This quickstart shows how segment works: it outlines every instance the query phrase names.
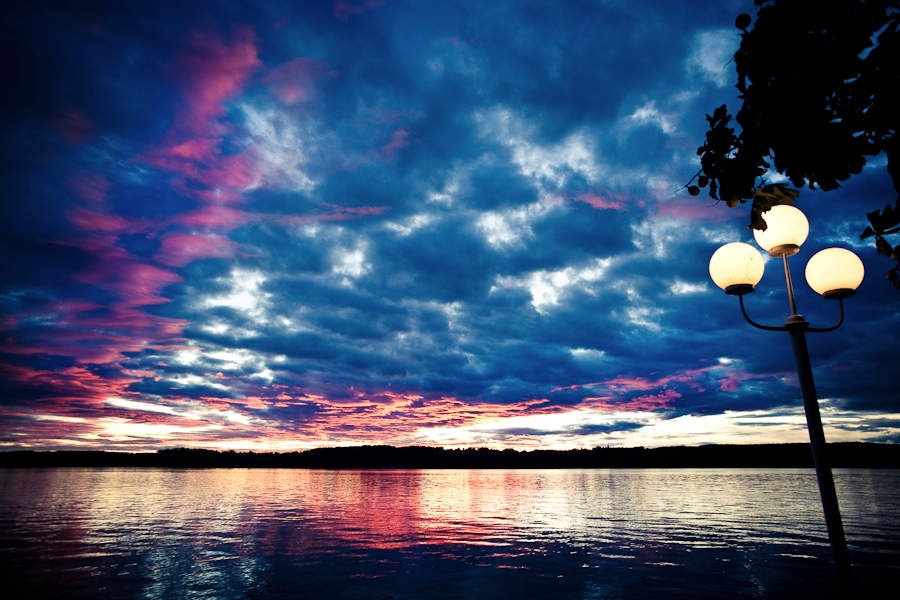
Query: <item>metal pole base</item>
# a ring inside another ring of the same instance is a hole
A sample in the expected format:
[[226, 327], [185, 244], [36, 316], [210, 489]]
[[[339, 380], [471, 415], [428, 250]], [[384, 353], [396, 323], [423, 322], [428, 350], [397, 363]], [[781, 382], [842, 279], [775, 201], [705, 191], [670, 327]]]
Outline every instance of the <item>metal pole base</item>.
[[848, 595], [852, 595], [855, 585], [850, 556], [845, 536], [832, 474], [828, 461], [826, 444], [805, 336], [809, 324], [805, 321], [796, 323], [788, 323], [786, 327], [791, 336], [794, 351], [813, 457], [829, 540], [833, 551], [835, 562], [841, 582]]

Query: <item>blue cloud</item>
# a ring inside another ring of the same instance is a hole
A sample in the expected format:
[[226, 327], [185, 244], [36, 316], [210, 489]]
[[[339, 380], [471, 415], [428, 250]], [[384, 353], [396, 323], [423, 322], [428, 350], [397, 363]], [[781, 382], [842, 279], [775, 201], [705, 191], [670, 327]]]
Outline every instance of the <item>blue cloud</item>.
[[[470, 443], [553, 440], [558, 431], [503, 420], [571, 411], [630, 412], [663, 420], [758, 410], [776, 416], [799, 401], [788, 336], [756, 331], [743, 321], [737, 303], [708, 281], [708, 256], [725, 241], [751, 241], [746, 215], [678, 191], [697, 169], [695, 150], [704, 136], [704, 113], [737, 98], [727, 52], [738, 42], [733, 20], [747, 2], [609, 5], [582, 1], [537, 6], [518, 2], [393, 3], [340, 21], [326, 5], [165, 2], [135, 9], [112, 4], [20, 6], [10, 15], [5, 81], [13, 82], [0, 120], [4, 179], [0, 232], [6, 261], [0, 267], [5, 413], [31, 445], [50, 444], [47, 429], [22, 425], [21, 414], [85, 418], [84, 428], [108, 414], [110, 397], [165, 406], [214, 407], [196, 414], [224, 428], [203, 441], [253, 445], [270, 433], [295, 445], [427, 441], [429, 429], [461, 431], [483, 422], [501, 423]], [[852, 439], [894, 440], [896, 404], [887, 372], [898, 341], [891, 310], [896, 295], [879, 281], [882, 262], [857, 236], [865, 225], [860, 216], [894, 198], [880, 167], [868, 170], [830, 194], [804, 191], [800, 201], [812, 224], [811, 238], [791, 264], [801, 310], [813, 324], [832, 323], [837, 307], [814, 296], [801, 280], [806, 259], [827, 244], [854, 247], [870, 271], [858, 295], [846, 301], [847, 325], [836, 333], [809, 337], [820, 396], [867, 425], [843, 427]], [[758, 321], [780, 325], [788, 315], [781, 266], [773, 260], [746, 308]], [[618, 417], [568, 428], [566, 441], [616, 434], [640, 446], [646, 420]], [[151, 418], [139, 409], [130, 409], [128, 419]]]

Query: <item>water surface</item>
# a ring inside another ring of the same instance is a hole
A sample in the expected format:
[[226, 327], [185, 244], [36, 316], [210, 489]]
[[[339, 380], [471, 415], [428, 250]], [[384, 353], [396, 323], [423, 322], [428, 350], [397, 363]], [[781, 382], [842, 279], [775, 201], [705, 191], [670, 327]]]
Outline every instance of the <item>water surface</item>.
[[[361, 598], [365, 599], [474, 598], [703, 598], [836, 597], [836, 583], [813, 470], [416, 470], [344, 471], [277, 469], [170, 470], [164, 469], [0, 469], [0, 581], [30, 589], [29, 597], [90, 598]], [[900, 472], [887, 470], [838, 470], [835, 479], [857, 578], [865, 592], [898, 580], [900, 568]]]

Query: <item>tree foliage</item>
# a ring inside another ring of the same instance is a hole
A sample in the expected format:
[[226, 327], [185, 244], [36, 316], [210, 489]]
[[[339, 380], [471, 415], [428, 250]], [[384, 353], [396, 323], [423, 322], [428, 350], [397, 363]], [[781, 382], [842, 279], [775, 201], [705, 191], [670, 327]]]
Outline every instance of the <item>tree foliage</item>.
[[[894, 204], [867, 214], [870, 225], [859, 237], [875, 237], [877, 252], [900, 260], [900, 245], [893, 247], [884, 237], [900, 232], [900, 141], [897, 137], [900, 102], [900, 7], [897, 0], [754, 0], [759, 9], [753, 29], [749, 15], [739, 15], [735, 25], [742, 30], [740, 46], [734, 57], [742, 106], [734, 118], [724, 104], [706, 117], [709, 125], [704, 144], [697, 150], [702, 168], [688, 184], [688, 193], [699, 196], [701, 188], [707, 188], [710, 197], [734, 207], [751, 201], [751, 229], [766, 229], [763, 213], [775, 205], [794, 201], [803, 185], [828, 191], [838, 188], [841, 182], [861, 172], [869, 156], [886, 155], [888, 172], [899, 195]], [[773, 170], [786, 176], [793, 185], [765, 183], [764, 175]], [[886, 275], [900, 290], [900, 261]], [[741, 130], [736, 134], [734, 120]]]

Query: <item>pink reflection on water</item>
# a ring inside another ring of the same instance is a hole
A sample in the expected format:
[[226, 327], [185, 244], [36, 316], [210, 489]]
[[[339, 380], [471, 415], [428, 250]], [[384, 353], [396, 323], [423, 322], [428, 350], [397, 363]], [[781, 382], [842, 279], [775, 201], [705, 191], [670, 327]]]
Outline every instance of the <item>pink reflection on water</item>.
[[[228, 598], [308, 595], [314, 590], [329, 590], [339, 598], [359, 597], [345, 590], [352, 580], [381, 585], [379, 597], [412, 598], [433, 597], [461, 577], [486, 585], [497, 598], [519, 598], [533, 585], [545, 585], [535, 597], [579, 597], [582, 584], [608, 590], [613, 597], [668, 597], [665, 593], [677, 589], [679, 597], [721, 598], [725, 592], [765, 590], [780, 598], [786, 581], [828, 588], [828, 552], [812, 470], [755, 471], [751, 470], [391, 470], [351, 471], [248, 469], [194, 470], [61, 469], [57, 470], [0, 470], [0, 520], [9, 525], [3, 536], [17, 542], [6, 556], [28, 584], [55, 597], [93, 598], [98, 585], [109, 586], [111, 597], [181, 597], [185, 595]], [[848, 500], [845, 520], [857, 546], [873, 552], [896, 545], [900, 530], [888, 517], [898, 510], [900, 475], [889, 472], [837, 472], [838, 494]], [[634, 588], [648, 591], [646, 595], [629, 595]], [[527, 579], [506, 579], [505, 571]], [[519, 581], [521, 591], [504, 587]]]

